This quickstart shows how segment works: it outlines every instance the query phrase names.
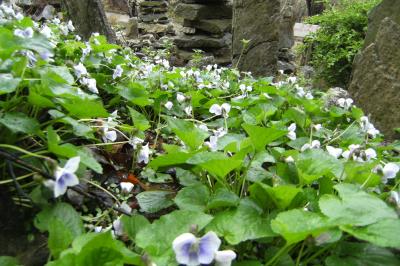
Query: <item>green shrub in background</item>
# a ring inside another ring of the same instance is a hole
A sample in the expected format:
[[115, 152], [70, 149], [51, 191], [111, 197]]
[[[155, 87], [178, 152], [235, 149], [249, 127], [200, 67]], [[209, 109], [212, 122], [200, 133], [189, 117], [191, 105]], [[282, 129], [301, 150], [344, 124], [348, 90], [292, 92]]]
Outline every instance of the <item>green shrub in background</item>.
[[316, 33], [308, 36], [305, 40], [305, 50], [312, 49], [310, 60], [311, 65], [316, 69], [317, 76], [316, 78], [330, 86], [335, 86], [346, 87], [350, 80], [353, 59], [362, 47], [366, 32], [368, 21], [368, 12], [381, 1], [379, 0], [341, 0], [338, 4], [332, 6], [325, 10], [323, 14], [311, 17], [307, 21], [307, 23], [320, 25], [322, 27]]

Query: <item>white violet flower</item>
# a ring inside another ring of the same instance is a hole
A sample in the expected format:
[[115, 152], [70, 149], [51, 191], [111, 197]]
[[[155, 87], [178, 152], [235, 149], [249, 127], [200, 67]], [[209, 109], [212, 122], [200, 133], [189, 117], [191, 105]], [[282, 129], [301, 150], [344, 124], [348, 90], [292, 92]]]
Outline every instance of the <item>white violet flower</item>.
[[88, 74], [86, 67], [81, 63], [78, 63], [80, 64], [74, 66], [74, 68], [73, 66], [75, 74], [79, 79], [82, 76], [84, 76]]
[[350, 98], [340, 98], [337, 100], [337, 104], [341, 107], [347, 110], [351, 107], [354, 101]]
[[330, 146], [326, 146], [326, 149], [328, 153], [332, 156], [336, 158], [339, 158], [343, 151], [341, 148], [337, 148]]
[[122, 76], [123, 72], [123, 70], [121, 66], [122, 65], [117, 65], [114, 71], [113, 75], [113, 79], [115, 79]]
[[55, 178], [55, 181], [51, 180], [46, 180], [45, 185], [54, 190], [54, 197], [58, 197], [66, 193], [68, 187], [71, 187], [79, 184], [79, 180], [75, 174], [76, 171], [78, 170], [80, 161], [80, 157], [73, 157], [67, 161], [64, 167], [62, 168], [58, 166], [57, 167], [54, 174]]
[[231, 105], [227, 103], [223, 103], [222, 105], [214, 104], [210, 107], [209, 112], [216, 115], [223, 115], [224, 117], [228, 117], [228, 115], [231, 109]]
[[81, 84], [86, 85], [91, 92], [97, 94], [99, 93], [98, 88], [97, 90], [96, 80], [92, 78], [88, 78], [84, 77], [81, 80]]
[[395, 163], [387, 163], [383, 168], [382, 170], [383, 174], [384, 180], [391, 179], [395, 178], [400, 169], [400, 167]]
[[292, 140], [296, 140], [297, 136], [296, 137], [296, 132], [295, 132], [297, 127], [295, 123], [291, 123], [293, 124], [289, 124], [291, 125], [287, 128], [289, 132], [288, 131], [287, 137]]
[[182, 93], [178, 93], [176, 97], [177, 101], [181, 103], [185, 101], [186, 98]]
[[127, 194], [131, 192], [134, 187], [134, 186], [135, 185], [130, 182], [121, 182], [120, 185], [122, 193], [123, 193]]
[[147, 145], [142, 146], [142, 147], [139, 152], [137, 161], [139, 162], [137, 163], [143, 163], [148, 164], [149, 162], [149, 153], [150, 155], [149, 143], [145, 144]]
[[210, 231], [199, 239], [190, 233], [186, 233], [182, 234], [175, 239], [172, 244], [173, 249], [176, 255], [176, 260], [179, 264], [183, 264], [189, 266], [194, 266], [202, 264], [209, 264], [213, 262], [216, 253], [221, 245], [221, 241], [218, 237], [214, 232]]
[[225, 250], [223, 251], [217, 251], [215, 254], [215, 266], [231, 266], [232, 262], [232, 261], [236, 259], [236, 254], [234, 251], [230, 250]]
[[14, 35], [18, 37], [26, 39], [27, 38], [32, 38], [34, 33], [33, 29], [30, 27], [24, 29], [23, 30], [19, 29], [14, 30]]
[[164, 104], [165, 108], [168, 108], [166, 109], [171, 110], [173, 106], [173, 103], [170, 101], [168, 101], [168, 102]]

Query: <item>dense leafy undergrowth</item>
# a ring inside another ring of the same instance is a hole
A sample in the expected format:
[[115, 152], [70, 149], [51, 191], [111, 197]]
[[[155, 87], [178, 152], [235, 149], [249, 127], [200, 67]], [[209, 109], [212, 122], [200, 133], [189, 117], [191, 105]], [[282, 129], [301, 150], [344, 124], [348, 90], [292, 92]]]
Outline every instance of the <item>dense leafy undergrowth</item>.
[[[241, 75], [236, 70], [209, 66], [203, 69], [173, 68], [161, 54], [140, 59], [129, 50], [106, 42], [105, 38], [94, 34], [88, 43], [81, 42], [72, 32], [73, 25], [56, 20], [46, 25], [39, 25], [3, 6], [0, 13], [0, 124], [1, 186], [8, 186], [15, 194], [15, 203], [22, 208], [33, 207], [40, 210], [32, 222], [39, 231], [48, 234], [49, 265], [153, 265], [204, 264], [235, 265], [399, 265], [400, 236], [398, 172], [399, 166], [399, 143], [386, 144], [379, 133], [351, 100], [302, 88], [293, 77], [281, 77], [280, 83], [269, 78], [254, 79], [248, 74]], [[9, 257], [2, 257], [0, 261], [14, 261]]]
[[311, 64], [315, 67], [317, 75], [317, 79], [321, 80], [331, 86], [338, 86], [347, 87], [349, 83], [352, 70], [352, 66], [355, 56], [361, 49], [364, 43], [368, 22], [368, 12], [380, 2], [380, 0], [340, 0], [338, 4], [325, 10], [323, 14], [311, 17], [307, 21], [308, 23], [317, 24], [321, 27], [317, 32], [306, 37], [303, 49], [307, 49], [312, 50], [310, 57]]

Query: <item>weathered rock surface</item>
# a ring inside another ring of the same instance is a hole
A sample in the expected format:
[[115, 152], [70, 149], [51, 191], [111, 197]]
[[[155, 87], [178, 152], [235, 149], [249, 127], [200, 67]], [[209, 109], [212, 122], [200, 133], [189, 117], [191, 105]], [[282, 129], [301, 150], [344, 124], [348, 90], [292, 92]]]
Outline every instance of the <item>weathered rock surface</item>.
[[174, 42], [177, 47], [179, 52], [183, 54], [178, 56], [186, 61], [188, 55], [193, 54], [193, 49], [202, 50], [206, 54], [214, 57], [216, 62], [224, 64], [230, 63], [230, 49], [232, 41], [231, 29], [232, 7], [228, 1], [222, 0], [181, 0], [176, 6], [174, 10], [176, 16], [182, 20], [178, 23], [182, 26], [177, 37], [174, 38]]
[[[400, 102], [400, 24], [396, 23], [391, 17], [397, 17], [400, 21], [400, 1], [383, 0], [382, 5], [390, 5], [391, 10], [396, 13], [383, 19], [375, 32], [376, 25], [371, 28], [367, 35], [370, 43], [356, 58], [353, 67], [352, 79], [349, 87], [349, 91], [356, 103], [362, 107], [366, 113], [371, 115], [372, 120], [380, 131], [384, 133], [389, 139], [393, 139], [399, 136], [392, 130], [400, 127], [400, 111], [399, 113]], [[373, 13], [374, 19], [372, 20], [375, 25], [379, 22], [375, 19], [382, 16]]]
[[[256, 76], [263, 76], [274, 75], [277, 70], [277, 57], [279, 41], [280, 4], [279, 0], [233, 0], [234, 11], [233, 18], [233, 64], [238, 66], [241, 71], [250, 71]], [[241, 57], [243, 46], [242, 39], [250, 40], [248, 46], [243, 52]]]
[[175, 14], [180, 17], [190, 20], [208, 19], [219, 18], [228, 18], [232, 17], [232, 9], [225, 5], [215, 4], [210, 4], [206, 5], [202, 4], [188, 4], [182, 3], [177, 5], [175, 9]]
[[369, 15], [368, 32], [364, 44], [364, 48], [366, 47], [374, 41], [378, 30], [383, 19], [387, 17], [391, 18], [395, 23], [400, 24], [400, 0], [384, 0], [381, 4], [376, 6], [370, 13]]
[[85, 1], [77, 0], [62, 0], [62, 2], [68, 12], [70, 18], [73, 22], [76, 27], [78, 32], [86, 39], [89, 39], [93, 32], [98, 32], [104, 35], [108, 38], [109, 42], [115, 43], [117, 40], [115, 33], [112, 29], [106, 17], [103, 6], [102, 1], [98, 0], [89, 0]]

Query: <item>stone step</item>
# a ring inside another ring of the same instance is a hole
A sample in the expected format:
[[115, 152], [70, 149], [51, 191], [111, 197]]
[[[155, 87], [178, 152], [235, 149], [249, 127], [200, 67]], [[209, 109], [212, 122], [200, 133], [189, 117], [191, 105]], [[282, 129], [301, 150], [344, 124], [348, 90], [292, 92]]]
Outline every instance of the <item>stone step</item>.
[[177, 36], [174, 38], [174, 43], [180, 48], [222, 48], [228, 46], [228, 45], [224, 39], [220, 38], [215, 38], [205, 35], [194, 35], [190, 36], [186, 35], [180, 35], [182, 36]]
[[184, 20], [183, 24], [184, 24], [185, 27], [190, 27], [198, 29], [202, 31], [207, 32], [213, 34], [222, 34], [226, 32], [231, 32], [232, 24], [232, 20], [230, 19], [211, 19], [207, 20], [202, 20], [198, 21]]

